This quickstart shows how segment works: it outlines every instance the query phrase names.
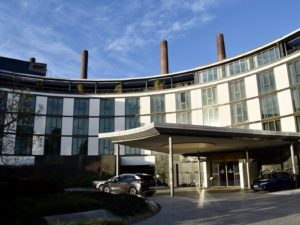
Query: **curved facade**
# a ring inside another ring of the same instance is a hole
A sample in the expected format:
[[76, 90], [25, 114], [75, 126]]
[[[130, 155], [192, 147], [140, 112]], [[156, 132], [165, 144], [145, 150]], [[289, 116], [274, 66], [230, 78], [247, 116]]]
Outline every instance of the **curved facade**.
[[[45, 156], [70, 157], [80, 155], [102, 157], [102, 168], [114, 172], [114, 156], [117, 147], [105, 140], [98, 140], [98, 133], [109, 132], [130, 129], [154, 122], [159, 123], [176, 123], [238, 128], [292, 132], [299, 132], [300, 126], [300, 29], [283, 37], [265, 45], [240, 55], [211, 64], [180, 72], [141, 78], [113, 80], [92, 80], [51, 78], [0, 70], [1, 88], [7, 92], [7, 103], [13, 95], [11, 91], [17, 91], [26, 89], [32, 99], [32, 119], [25, 125], [19, 120], [15, 122], [15, 131], [3, 138], [2, 154], [9, 155], [40, 157]], [[229, 186], [233, 185], [245, 186], [241, 179], [243, 171], [242, 156], [238, 154], [230, 152], [203, 156], [208, 160], [203, 165], [206, 178], [205, 185]], [[165, 158], [163, 154], [158, 154], [145, 149], [138, 149], [121, 146], [121, 171], [126, 171], [140, 170], [165, 176]], [[189, 157], [177, 156], [177, 185], [199, 183], [195, 175], [198, 167]], [[253, 176], [261, 169], [289, 169], [290, 157], [281, 156], [281, 149], [273, 150], [283, 160], [273, 160], [261, 154], [253, 154]], [[221, 177], [223, 168], [227, 172], [232, 170], [236, 177], [230, 180], [227, 175], [225, 184]], [[214, 183], [209, 181], [208, 177], [215, 177]], [[273, 151], [268, 148], [268, 156]]]

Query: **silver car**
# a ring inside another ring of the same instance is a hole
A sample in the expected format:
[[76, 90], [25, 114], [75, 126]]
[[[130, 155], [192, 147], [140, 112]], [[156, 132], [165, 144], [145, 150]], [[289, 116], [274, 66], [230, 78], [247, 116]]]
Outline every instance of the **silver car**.
[[134, 195], [140, 194], [138, 195], [150, 196], [152, 195], [157, 191], [155, 190], [156, 182], [153, 176], [148, 174], [137, 173], [135, 174], [123, 174], [119, 176], [113, 177], [106, 181], [100, 181], [96, 184], [98, 188], [102, 191], [109, 193], [126, 193]]

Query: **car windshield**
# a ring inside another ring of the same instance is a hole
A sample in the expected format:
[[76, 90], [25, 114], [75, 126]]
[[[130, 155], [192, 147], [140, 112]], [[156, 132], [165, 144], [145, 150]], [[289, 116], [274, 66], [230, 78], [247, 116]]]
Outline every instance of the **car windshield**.
[[271, 178], [271, 174], [262, 174], [260, 177], [260, 179], [270, 179]]

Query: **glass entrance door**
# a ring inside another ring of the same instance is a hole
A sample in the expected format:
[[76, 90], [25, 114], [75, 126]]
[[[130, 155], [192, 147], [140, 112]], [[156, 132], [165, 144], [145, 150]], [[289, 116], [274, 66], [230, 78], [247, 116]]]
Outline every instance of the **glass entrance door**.
[[240, 179], [238, 162], [232, 161], [228, 161], [230, 162], [212, 162], [211, 166], [212, 164], [211, 170], [212, 168], [211, 185], [214, 186], [240, 186]]

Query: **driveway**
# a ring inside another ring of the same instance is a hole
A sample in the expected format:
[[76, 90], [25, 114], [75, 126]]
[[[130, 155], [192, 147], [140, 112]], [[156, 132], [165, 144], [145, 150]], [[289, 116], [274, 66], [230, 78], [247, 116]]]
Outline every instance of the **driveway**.
[[175, 197], [171, 199], [166, 191], [160, 191], [150, 198], [161, 205], [161, 211], [154, 216], [134, 225], [151, 225], [155, 224], [172, 225], [192, 225], [196, 224], [205, 225], [227, 225], [231, 224], [250, 225], [300, 225], [300, 190], [298, 189], [287, 191], [283, 191], [271, 193], [261, 192], [253, 192], [249, 190], [243, 191], [239, 189], [215, 189], [199, 190], [196, 188], [191, 188], [187, 189], [179, 189], [175, 190]]

